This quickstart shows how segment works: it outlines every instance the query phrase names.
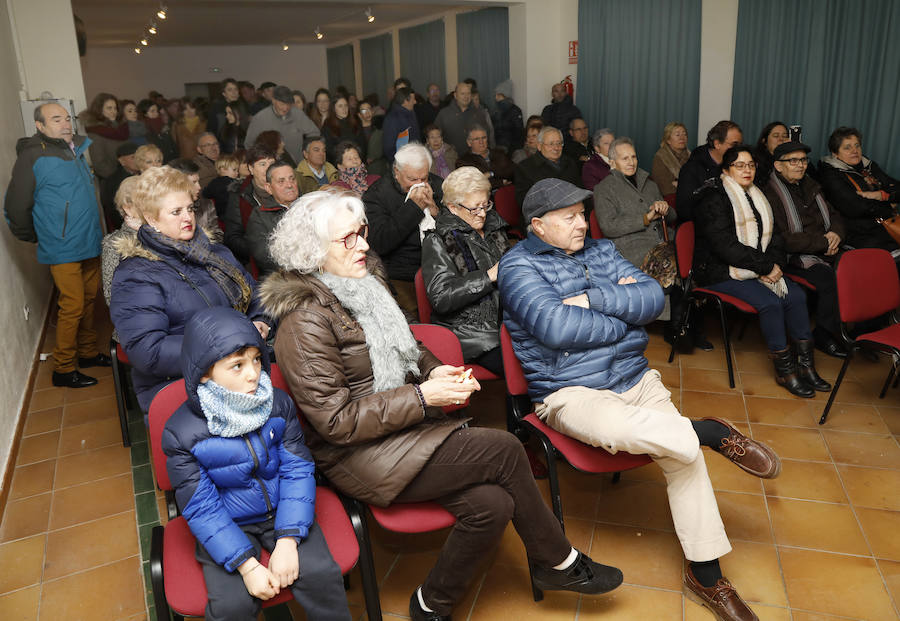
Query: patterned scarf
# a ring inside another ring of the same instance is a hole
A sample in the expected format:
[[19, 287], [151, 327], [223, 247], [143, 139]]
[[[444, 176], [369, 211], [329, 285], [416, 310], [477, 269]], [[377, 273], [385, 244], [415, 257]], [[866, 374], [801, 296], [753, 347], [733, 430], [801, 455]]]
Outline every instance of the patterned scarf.
[[239, 268], [213, 252], [208, 237], [199, 227], [191, 240], [176, 240], [157, 231], [149, 225], [143, 225], [138, 232], [139, 241], [146, 247], [160, 246], [171, 249], [178, 253], [184, 262], [204, 268], [221, 288], [234, 309], [242, 313], [246, 313], [251, 301], [252, 289]]
[[[786, 216], [789, 232], [794, 234], [804, 232], [797, 209], [790, 191], [780, 178], [778, 172], [773, 172], [769, 178], [768, 184], [775, 191], [782, 203]], [[824, 227], [826, 232], [830, 230], [830, 214], [820, 191], [815, 194], [815, 201], [823, 220]], [[806, 254], [795, 255], [803, 268], [807, 269], [818, 263], [827, 264], [822, 258], [816, 255]]]
[[273, 404], [273, 388], [268, 374], [262, 370], [256, 392], [252, 394], [232, 392], [211, 380], [197, 385], [197, 393], [210, 433], [214, 435], [229, 438], [241, 436], [260, 428], [270, 416]]
[[362, 278], [350, 278], [340, 277], [326, 272], [312, 274], [331, 290], [341, 304], [359, 323], [364, 331], [373, 373], [373, 389], [376, 393], [393, 389], [405, 385], [407, 374], [419, 375], [418, 362], [420, 352], [401, 310], [389, 292], [373, 275], [369, 274]]
[[659, 151], [661, 162], [677, 180], [680, 169], [686, 162], [689, 159], [690, 153], [688, 149], [684, 149], [680, 152], [676, 152], [666, 143]]
[[451, 171], [445, 157], [446, 148], [443, 144], [441, 148], [436, 151], [429, 149], [433, 159], [435, 173], [442, 178], [446, 178]]
[[368, 189], [368, 185], [366, 181], [368, 173], [365, 163], [355, 167], [340, 169], [340, 179], [348, 185], [352, 191], [362, 194]]

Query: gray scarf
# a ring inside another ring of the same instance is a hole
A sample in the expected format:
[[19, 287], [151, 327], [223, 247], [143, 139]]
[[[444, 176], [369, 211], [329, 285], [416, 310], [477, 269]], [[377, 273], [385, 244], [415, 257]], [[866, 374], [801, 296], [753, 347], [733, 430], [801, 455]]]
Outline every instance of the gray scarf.
[[364, 331], [373, 373], [373, 388], [376, 393], [393, 389], [405, 385], [407, 373], [419, 376], [418, 362], [420, 351], [401, 310], [389, 292], [373, 275], [369, 274], [362, 278], [346, 278], [327, 273], [313, 274], [334, 293], [340, 303], [359, 323]]

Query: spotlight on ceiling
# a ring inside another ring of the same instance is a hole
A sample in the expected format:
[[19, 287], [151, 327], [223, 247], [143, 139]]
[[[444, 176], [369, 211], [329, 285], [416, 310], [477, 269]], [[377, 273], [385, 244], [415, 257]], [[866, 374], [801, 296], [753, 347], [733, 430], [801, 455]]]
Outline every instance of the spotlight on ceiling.
[[372, 11], [371, 7], [368, 7], [365, 12], [366, 17], [368, 22], [371, 23], [375, 21], [375, 17]]
[[147, 32], [152, 35], [156, 35], [158, 33], [158, 29], [156, 24], [155, 22], [151, 22], [147, 29]]
[[165, 20], [167, 17], [167, 9], [166, 5], [161, 4], [159, 9], [156, 14], [160, 19]]
[[289, 47], [289, 44], [285, 41], [283, 41], [281, 45], [282, 45], [282, 50], [284, 51], [288, 51]]
[[138, 55], [141, 54], [142, 51], [140, 47], [135, 47], [134, 49], [134, 53]]
[[319, 27], [320, 26], [317, 26], [314, 32], [317, 40], [321, 40], [324, 36]]
[[149, 42], [147, 38], [145, 37], [140, 40], [140, 44], [144, 46], [147, 46]]

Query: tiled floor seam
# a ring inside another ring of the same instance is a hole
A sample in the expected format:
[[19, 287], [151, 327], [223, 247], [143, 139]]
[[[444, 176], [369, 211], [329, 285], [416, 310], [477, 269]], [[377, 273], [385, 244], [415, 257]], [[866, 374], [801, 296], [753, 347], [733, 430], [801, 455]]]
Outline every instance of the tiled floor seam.
[[134, 558], [139, 557], [140, 553], [138, 553], [115, 559], [107, 559], [103, 562], [89, 567], [80, 569], [58, 577], [48, 579], [44, 580], [42, 577], [42, 584], [49, 584], [74, 577], [75, 576], [80, 575], [127, 560]]

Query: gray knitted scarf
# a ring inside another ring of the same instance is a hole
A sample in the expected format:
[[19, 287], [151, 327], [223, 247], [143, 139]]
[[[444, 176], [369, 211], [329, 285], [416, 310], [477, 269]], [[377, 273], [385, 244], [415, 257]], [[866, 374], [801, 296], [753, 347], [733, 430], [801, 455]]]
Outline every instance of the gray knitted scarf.
[[358, 321], [364, 331], [373, 371], [373, 388], [376, 393], [393, 389], [405, 385], [407, 373], [419, 374], [418, 363], [419, 349], [401, 310], [389, 292], [373, 275], [369, 274], [362, 278], [346, 278], [327, 273], [313, 275], [330, 289], [344, 308]]

